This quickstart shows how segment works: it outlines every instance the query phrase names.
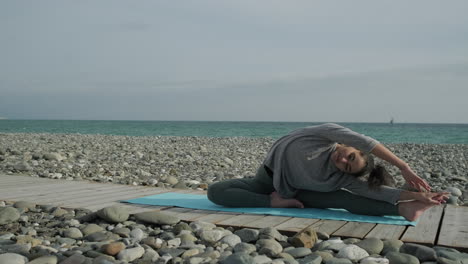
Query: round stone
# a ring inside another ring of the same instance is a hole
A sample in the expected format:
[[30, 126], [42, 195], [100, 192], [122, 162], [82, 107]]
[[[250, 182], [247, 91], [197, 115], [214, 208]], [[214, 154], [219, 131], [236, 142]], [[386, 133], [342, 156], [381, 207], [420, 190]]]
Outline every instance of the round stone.
[[388, 259], [390, 260], [388, 261], [392, 264], [420, 264], [420, 261], [414, 256], [408, 254], [395, 252], [391, 252], [386, 255], [387, 260]]
[[192, 231], [192, 228], [189, 226], [190, 225], [184, 222], [181, 222], [177, 224], [173, 227], [173, 231], [175, 234], [179, 234], [182, 230], [184, 230]]
[[154, 249], [158, 249], [161, 248], [162, 244], [163, 244], [163, 240], [159, 238], [151, 237], [146, 237], [148, 238], [144, 238], [141, 242], [142, 243], [145, 245], [147, 245]]
[[10, 207], [2, 207], [4, 208], [0, 208], [0, 225], [1, 225], [14, 222], [18, 220], [20, 218], [20, 214], [18, 210], [16, 208]]
[[34, 210], [36, 206], [36, 204], [31, 202], [25, 201], [17, 201], [19, 202], [15, 202], [13, 206], [16, 208], [21, 209], [22, 209], [27, 212], [27, 211], [32, 210]]
[[120, 228], [115, 228], [111, 231], [114, 233], [124, 238], [126, 238], [130, 237], [130, 232], [132, 231], [128, 228], [124, 227], [118, 227]]
[[41, 256], [43, 257], [39, 257], [27, 263], [28, 264], [57, 264], [58, 260], [59, 259], [55, 256]]
[[400, 248], [403, 244], [404, 243], [400, 240], [394, 239], [390, 239], [388, 240], [384, 240], [383, 242], [384, 246], [382, 250], [381, 255], [385, 256], [387, 253], [392, 252], [399, 252]]
[[352, 264], [354, 263], [350, 260], [345, 258], [335, 258], [335, 257], [330, 259], [326, 261], [325, 260], [325, 264]]
[[190, 223], [189, 227], [193, 230], [193, 232], [197, 233], [201, 230], [208, 230], [216, 228], [216, 225], [212, 223], [200, 221], [195, 221], [191, 223]]
[[155, 211], [157, 212], [144, 212], [135, 214], [134, 217], [138, 220], [146, 223], [162, 225], [171, 225], [176, 224], [181, 221], [178, 217], [160, 212]]
[[97, 232], [104, 231], [104, 228], [96, 224], [89, 224], [85, 226], [81, 230], [84, 236], [86, 236], [93, 233]]
[[412, 243], [405, 243], [400, 249], [400, 253], [404, 253], [415, 256], [416, 257], [422, 262], [429, 261], [435, 261], [437, 257], [436, 254], [435, 250], [429, 247]]
[[136, 228], [132, 230], [129, 235], [130, 235], [130, 239], [131, 238], [135, 241], [139, 241], [143, 239], [146, 235], [140, 228]]
[[287, 237], [283, 235], [276, 229], [272, 227], [266, 227], [268, 228], [263, 228], [259, 230], [259, 238], [262, 239], [274, 239], [278, 241], [287, 241]]
[[453, 197], [454, 196], [458, 197], [462, 195], [462, 191], [458, 188], [454, 187], [448, 187], [445, 191], [450, 193]]
[[242, 242], [233, 247], [234, 252], [243, 252], [247, 254], [249, 254], [256, 251], [256, 246], [248, 243]]
[[276, 240], [270, 239], [260, 239], [256, 242], [256, 246], [259, 254], [264, 254], [270, 257], [273, 257], [281, 252], [282, 252], [283, 248]]
[[142, 257], [145, 252], [144, 248], [142, 247], [136, 247], [134, 248], [124, 249], [118, 253], [117, 258], [117, 259], [129, 262], [133, 261], [141, 257]]
[[389, 260], [386, 258], [367, 257], [366, 257], [360, 261], [360, 264], [389, 264]]
[[47, 153], [43, 155], [43, 158], [46, 160], [51, 160], [60, 161], [64, 159], [59, 153]]
[[78, 239], [83, 237], [83, 233], [77, 228], [74, 227], [70, 228], [69, 228], [63, 231], [63, 236], [65, 237], [74, 239]]
[[245, 229], [241, 229], [234, 232], [234, 234], [238, 235], [241, 239], [242, 242], [246, 242], [247, 243], [258, 240], [259, 236], [259, 230], [254, 229], [244, 228]]
[[107, 207], [97, 211], [97, 216], [106, 221], [112, 223], [120, 223], [126, 221], [129, 217], [129, 215], [128, 210], [120, 206], [110, 206], [112, 207]]
[[224, 236], [224, 232], [221, 230], [202, 230], [200, 233], [200, 238], [204, 241], [212, 244], [215, 243], [220, 240]]
[[28, 262], [28, 259], [25, 257], [19, 254], [13, 253], [3, 253], [5, 254], [0, 254], [0, 263], [11, 264], [24, 264]]
[[336, 256], [338, 258], [344, 258], [349, 259], [356, 262], [364, 258], [369, 256], [369, 254], [363, 249], [355, 245], [349, 245], [339, 250]]
[[102, 250], [105, 254], [113, 256], [117, 255], [120, 252], [126, 248], [125, 244], [121, 242], [112, 242], [114, 243], [107, 244], [102, 246]]
[[355, 245], [356, 245], [365, 250], [366, 250], [369, 255], [378, 254], [380, 254], [384, 246], [383, 242], [381, 239], [370, 237], [356, 243]]
[[292, 257], [297, 258], [301, 258], [311, 254], [312, 252], [310, 248], [300, 247], [296, 248], [293, 248], [285, 249], [284, 252], [290, 254]]
[[446, 201], [447, 203], [448, 204], [457, 206], [458, 204], [458, 197], [456, 196], [450, 195], [448, 200]]
[[221, 239], [221, 242], [227, 244], [231, 247], [235, 247], [238, 243], [241, 243], [241, 241], [240, 237], [234, 234], [231, 234], [226, 236]]
[[225, 264], [256, 264], [256, 263], [253, 257], [252, 257], [248, 254], [241, 252], [239, 253], [235, 253], [227, 257], [222, 263]]

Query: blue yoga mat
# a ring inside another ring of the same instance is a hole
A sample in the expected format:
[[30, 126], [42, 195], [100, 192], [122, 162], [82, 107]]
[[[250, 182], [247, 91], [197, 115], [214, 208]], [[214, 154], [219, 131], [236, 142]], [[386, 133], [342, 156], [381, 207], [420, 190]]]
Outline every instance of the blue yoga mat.
[[133, 199], [121, 201], [122, 202], [138, 204], [162, 206], [174, 206], [194, 209], [220, 211], [250, 214], [259, 214], [281, 216], [308, 218], [336, 220], [362, 222], [397, 225], [410, 225], [415, 226], [416, 222], [407, 221], [402, 216], [373, 216], [353, 214], [343, 209], [326, 209], [306, 208], [302, 209], [296, 208], [237, 208], [225, 207], [217, 205], [208, 200], [206, 195], [190, 194], [177, 193], [173, 192], [154, 195]]

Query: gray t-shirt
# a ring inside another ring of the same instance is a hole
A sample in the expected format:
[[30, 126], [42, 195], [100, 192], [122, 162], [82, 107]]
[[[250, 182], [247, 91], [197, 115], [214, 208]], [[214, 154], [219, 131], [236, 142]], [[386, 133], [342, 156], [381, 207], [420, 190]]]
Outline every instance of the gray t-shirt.
[[335, 165], [330, 156], [336, 148], [337, 143], [342, 143], [346, 145], [354, 147], [364, 152], [369, 153], [379, 142], [371, 138], [355, 132], [349, 129], [333, 123], [321, 124], [323, 125], [312, 126], [296, 130], [276, 141], [268, 153], [264, 163], [273, 173], [273, 184], [276, 191], [284, 198], [290, 198], [294, 197], [299, 189], [323, 192], [329, 192], [344, 189], [361, 196], [373, 199], [384, 201], [395, 204], [399, 198], [401, 190], [386, 186], [382, 186], [374, 190], [369, 188], [367, 183], [353, 176], [340, 171]]

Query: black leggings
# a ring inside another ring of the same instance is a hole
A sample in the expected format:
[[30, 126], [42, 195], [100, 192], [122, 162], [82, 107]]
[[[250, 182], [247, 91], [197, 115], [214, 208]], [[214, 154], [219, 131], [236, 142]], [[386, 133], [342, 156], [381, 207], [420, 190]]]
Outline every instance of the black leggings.
[[[219, 205], [230, 207], [270, 207], [270, 195], [274, 190], [272, 178], [262, 165], [258, 170], [255, 178], [232, 179], [215, 183], [209, 186], [208, 191], [208, 199]], [[302, 202], [305, 207], [316, 208], [340, 208], [345, 209], [352, 213], [368, 215], [398, 215], [398, 206], [389, 203], [360, 196], [342, 190], [330, 192], [320, 192], [304, 190], [300, 190], [295, 198]]]

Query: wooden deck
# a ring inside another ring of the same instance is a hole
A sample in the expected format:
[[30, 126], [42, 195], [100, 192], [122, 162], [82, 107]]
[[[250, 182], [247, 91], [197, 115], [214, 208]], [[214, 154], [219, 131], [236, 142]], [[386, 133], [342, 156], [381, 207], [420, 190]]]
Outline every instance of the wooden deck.
[[95, 210], [105, 207], [118, 204], [127, 208], [132, 213], [155, 210], [160, 210], [177, 216], [184, 221], [194, 221], [198, 220], [214, 223], [221, 226], [230, 226], [242, 228], [255, 228], [274, 227], [280, 231], [289, 234], [297, 232], [310, 225], [333, 236], [362, 238], [373, 237], [384, 239], [399, 239], [405, 242], [410, 242], [432, 246], [434, 245], [445, 246], [459, 249], [463, 251], [468, 251], [468, 207], [450, 206], [451, 205], [434, 207], [425, 212], [416, 227], [328, 220], [260, 215], [255, 215], [208, 211], [183, 208], [124, 204], [117, 201], [151, 195], [165, 192], [204, 193], [200, 191], [156, 188], [152, 187], [119, 185], [115, 184], [78, 181], [55, 180], [16, 175], [0, 175], [0, 201], [31, 201], [37, 204], [52, 204], [58, 206], [72, 208], [84, 208]]

